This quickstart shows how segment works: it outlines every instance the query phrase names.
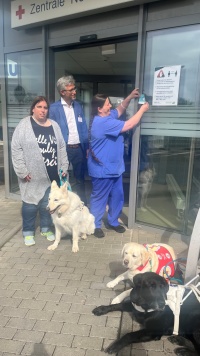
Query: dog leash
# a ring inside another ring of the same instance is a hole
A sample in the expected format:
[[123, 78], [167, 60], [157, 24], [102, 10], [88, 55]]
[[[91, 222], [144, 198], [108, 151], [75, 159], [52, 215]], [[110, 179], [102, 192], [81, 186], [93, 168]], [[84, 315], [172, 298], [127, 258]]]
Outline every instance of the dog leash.
[[69, 182], [68, 173], [66, 176], [62, 176], [63, 170], [61, 169], [59, 170], [60, 186], [64, 185], [64, 183], [67, 183], [67, 190], [72, 191], [72, 190], [71, 186]]
[[179, 262], [179, 264], [184, 264], [185, 261], [186, 263], [186, 258], [180, 258], [173, 260], [167, 263], [163, 269], [163, 278], [166, 274], [166, 280], [167, 278], [170, 282], [174, 283], [172, 282], [176, 283], [175, 282], [180, 284], [183, 285], [183, 281], [182, 280], [178, 278], [172, 277], [168, 274], [167, 269], [168, 265], [172, 264], [173, 262], [175, 265], [175, 262]]
[[[200, 289], [199, 291], [198, 287], [200, 284], [200, 282], [197, 283], [197, 285], [192, 284], [192, 282], [198, 278], [199, 278], [199, 274], [194, 277], [194, 278], [184, 285], [170, 285], [169, 290], [167, 294], [167, 298], [166, 305], [168, 305], [172, 311], [174, 315], [174, 326], [173, 333], [174, 335], [178, 335], [179, 329], [179, 322], [180, 310], [182, 305], [192, 292], [193, 292], [200, 304]], [[191, 289], [191, 290], [183, 299], [183, 295], [186, 289]]]

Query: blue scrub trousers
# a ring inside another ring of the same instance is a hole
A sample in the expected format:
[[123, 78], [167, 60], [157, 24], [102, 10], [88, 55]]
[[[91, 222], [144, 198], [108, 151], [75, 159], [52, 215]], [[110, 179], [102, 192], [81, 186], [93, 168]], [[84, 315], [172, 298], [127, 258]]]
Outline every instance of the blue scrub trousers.
[[52, 222], [50, 213], [47, 211], [48, 199], [50, 191], [50, 186], [46, 191], [43, 197], [39, 202], [38, 205], [32, 204], [27, 203], [23, 201], [22, 204], [22, 214], [23, 226], [22, 228], [23, 236], [34, 236], [35, 234], [35, 226], [37, 214], [39, 211], [40, 221], [40, 228], [41, 232], [46, 232], [51, 230]]
[[122, 179], [122, 175], [114, 178], [97, 178], [91, 177], [92, 185], [92, 191], [90, 203], [90, 212], [94, 215], [95, 219], [95, 228], [101, 228], [101, 222], [106, 209], [107, 203], [109, 208], [108, 213], [108, 223], [113, 226], [118, 226], [119, 224], [118, 219], [122, 211], [124, 203], [124, 196]]

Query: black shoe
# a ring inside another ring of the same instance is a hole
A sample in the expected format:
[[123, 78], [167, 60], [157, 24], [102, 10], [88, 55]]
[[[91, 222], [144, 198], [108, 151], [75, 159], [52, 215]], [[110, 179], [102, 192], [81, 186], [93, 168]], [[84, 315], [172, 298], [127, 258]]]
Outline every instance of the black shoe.
[[108, 225], [108, 229], [113, 229], [114, 230], [118, 233], [122, 233], [126, 231], [127, 230], [123, 227], [125, 226], [120, 225], [116, 226]]
[[94, 236], [98, 238], [103, 238], [105, 235], [102, 229], [100, 228], [96, 228], [95, 227]]

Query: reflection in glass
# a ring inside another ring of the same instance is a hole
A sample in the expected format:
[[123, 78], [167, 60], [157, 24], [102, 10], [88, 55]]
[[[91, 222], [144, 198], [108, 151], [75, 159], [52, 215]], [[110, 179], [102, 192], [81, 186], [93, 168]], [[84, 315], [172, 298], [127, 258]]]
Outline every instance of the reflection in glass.
[[137, 190], [138, 194], [137, 205], [137, 210], [136, 217], [138, 221], [142, 221], [151, 225], [157, 225], [161, 227], [182, 231], [183, 227], [183, 223], [185, 215], [188, 168], [190, 153], [191, 138], [182, 138], [151, 136], [141, 136], [139, 172], [138, 175], [138, 185]]
[[[141, 136], [140, 151], [140, 157], [137, 192], [137, 210], [136, 215], [137, 221], [143, 222], [151, 225], [155, 225], [172, 230], [180, 231], [189, 235], [191, 234], [198, 210], [200, 207], [200, 138], [193, 139], [189, 138], [159, 137], [157, 136]], [[191, 179], [188, 179], [188, 168], [191, 160], [193, 161]]]
[[[196, 46], [200, 33], [200, 25], [190, 26], [149, 32], [147, 35], [145, 69], [144, 74], [144, 86], [143, 91], [147, 100], [151, 105], [150, 110], [144, 114], [141, 125], [140, 152], [137, 191], [137, 198], [136, 221], [146, 224], [180, 232], [184, 234], [191, 234], [196, 216], [200, 203], [199, 145], [200, 141], [200, 47]], [[155, 67], [177, 66], [181, 66], [178, 100], [178, 106], [152, 106], [152, 99], [154, 88], [154, 77]]]
[[10, 151], [10, 145], [13, 132], [19, 121], [23, 118], [29, 115], [30, 105], [33, 99], [38, 95], [43, 95], [43, 82], [42, 59], [42, 54], [41, 50], [31, 50], [33, 51], [28, 51], [13, 53], [6, 55], [6, 89], [7, 111], [8, 138], [9, 146], [9, 160], [10, 182], [10, 191], [13, 193], [19, 193], [17, 177], [14, 172], [12, 165]]

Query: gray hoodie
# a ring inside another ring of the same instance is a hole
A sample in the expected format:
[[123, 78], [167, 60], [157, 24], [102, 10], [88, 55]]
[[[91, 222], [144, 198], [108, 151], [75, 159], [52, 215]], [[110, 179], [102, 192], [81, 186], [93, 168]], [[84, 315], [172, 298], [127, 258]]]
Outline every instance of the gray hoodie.
[[[22, 201], [31, 204], [35, 204], [37, 205], [44, 195], [46, 190], [51, 184], [42, 155], [35, 136], [31, 123], [30, 116], [21, 120], [15, 129], [14, 133], [13, 133], [11, 145], [12, 161], [15, 172], [18, 178]], [[66, 146], [59, 125], [54, 121], [50, 120], [57, 140], [57, 144], [58, 174], [61, 168], [66, 174], [69, 164], [66, 151]], [[27, 183], [24, 179], [29, 173], [31, 176], [31, 181]]]

